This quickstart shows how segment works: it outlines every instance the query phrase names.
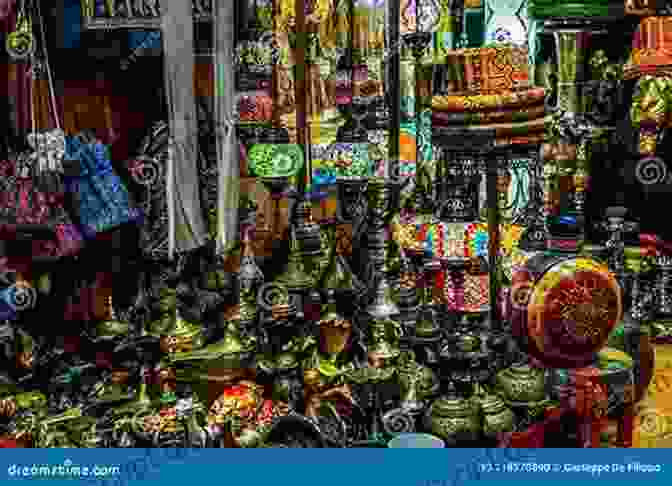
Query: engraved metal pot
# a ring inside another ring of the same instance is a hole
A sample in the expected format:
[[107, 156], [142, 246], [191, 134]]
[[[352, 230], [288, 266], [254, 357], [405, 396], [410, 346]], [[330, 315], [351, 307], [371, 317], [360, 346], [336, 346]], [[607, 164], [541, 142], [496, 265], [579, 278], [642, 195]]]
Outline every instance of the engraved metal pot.
[[479, 407], [473, 400], [460, 397], [453, 392], [435, 401], [426, 413], [425, 418], [425, 427], [434, 435], [443, 439], [449, 445], [455, 445], [459, 442], [478, 440], [482, 431], [482, 421]]
[[515, 419], [514, 413], [508, 408], [506, 404], [499, 396], [492, 394], [487, 394], [477, 397], [483, 417], [483, 433], [486, 438], [496, 438], [498, 434], [513, 431]]
[[496, 383], [498, 391], [507, 403], [534, 403], [539, 402], [545, 399], [546, 391], [544, 370], [536, 369], [528, 365], [515, 365], [498, 373], [496, 377]]

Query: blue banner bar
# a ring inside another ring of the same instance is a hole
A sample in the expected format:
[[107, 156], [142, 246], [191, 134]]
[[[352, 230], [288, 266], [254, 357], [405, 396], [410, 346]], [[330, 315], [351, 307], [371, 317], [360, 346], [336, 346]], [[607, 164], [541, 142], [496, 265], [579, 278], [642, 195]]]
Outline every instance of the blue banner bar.
[[314, 449], [301, 451], [288, 449], [65, 449], [4, 449], [0, 455], [0, 485], [48, 479], [49, 484], [88, 484], [102, 486], [118, 486], [130, 484], [160, 484], [164, 486], [227, 485], [254, 486], [260, 485], [333, 486], [450, 486], [472, 481], [500, 483], [504, 481], [528, 482], [546, 485], [555, 482], [606, 480], [611, 483], [622, 481], [646, 481], [647, 486], [658, 484], [669, 485], [672, 478], [672, 457], [666, 449], [431, 449], [419, 451], [392, 449]]

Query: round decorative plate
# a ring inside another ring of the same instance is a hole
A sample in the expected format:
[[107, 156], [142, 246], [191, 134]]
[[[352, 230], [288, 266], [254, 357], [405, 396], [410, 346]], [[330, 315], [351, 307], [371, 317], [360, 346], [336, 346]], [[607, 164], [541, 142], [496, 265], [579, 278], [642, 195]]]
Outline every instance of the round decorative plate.
[[261, 177], [291, 177], [296, 175], [299, 171], [303, 164], [303, 153], [301, 149], [298, 145], [288, 144], [255, 144], [250, 149], [248, 153], [248, 159], [250, 168], [255, 175]]
[[291, 177], [297, 175], [303, 165], [303, 153], [300, 145], [288, 144], [286, 145], [278, 145], [276, 152], [272, 160], [272, 166], [273, 176], [278, 176]]
[[[622, 317], [622, 300], [620, 287], [614, 276], [604, 265], [586, 258], [572, 258], [552, 265], [529, 289], [529, 298], [527, 306], [527, 333], [532, 345], [530, 351], [546, 364], [568, 368], [581, 366], [605, 345], [611, 332]], [[516, 285], [520, 287], [522, 283], [519, 279]]]
[[256, 144], [251, 146], [248, 152], [248, 161], [250, 170], [257, 176], [262, 177], [268, 177], [272, 176], [272, 161], [275, 155], [277, 148], [277, 146], [273, 144]]

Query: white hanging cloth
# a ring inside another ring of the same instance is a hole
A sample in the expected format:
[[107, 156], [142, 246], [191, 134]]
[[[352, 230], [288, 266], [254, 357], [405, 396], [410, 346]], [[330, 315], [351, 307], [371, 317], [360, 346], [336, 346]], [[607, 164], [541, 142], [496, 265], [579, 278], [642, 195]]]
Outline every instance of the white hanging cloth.
[[215, 65], [215, 92], [214, 108], [215, 116], [218, 180], [217, 235], [216, 248], [218, 254], [223, 254], [233, 247], [238, 239], [238, 207], [240, 186], [239, 173], [239, 153], [235, 130], [234, 119], [235, 102], [234, 37], [235, 20], [234, 10], [229, 2], [213, 2]]
[[169, 258], [173, 258], [176, 252], [183, 253], [203, 246], [207, 240], [207, 228], [201, 206], [197, 160], [198, 154], [198, 125], [194, 89], [194, 34], [192, 2], [183, 0], [162, 0], [162, 33], [164, 52], [164, 72], [171, 138], [166, 176], [166, 184], [168, 208], [169, 244]]

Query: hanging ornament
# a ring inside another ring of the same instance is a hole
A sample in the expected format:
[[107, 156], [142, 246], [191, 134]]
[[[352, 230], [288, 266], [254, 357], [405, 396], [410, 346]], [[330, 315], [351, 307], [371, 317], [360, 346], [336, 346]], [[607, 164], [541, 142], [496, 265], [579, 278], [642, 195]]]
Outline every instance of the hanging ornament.
[[17, 19], [16, 30], [8, 34], [6, 38], [6, 50], [10, 57], [16, 60], [21, 60], [26, 59], [33, 55], [35, 51], [35, 46], [34, 37], [32, 31], [32, 22], [28, 16], [22, 10]]

